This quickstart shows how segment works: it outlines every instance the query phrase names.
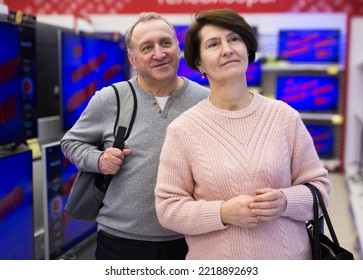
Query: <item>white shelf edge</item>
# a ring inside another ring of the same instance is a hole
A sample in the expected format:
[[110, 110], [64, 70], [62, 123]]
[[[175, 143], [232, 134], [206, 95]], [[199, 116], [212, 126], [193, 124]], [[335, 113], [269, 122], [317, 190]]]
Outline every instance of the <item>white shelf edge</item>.
[[342, 71], [344, 69], [343, 65], [339, 64], [297, 64], [285, 62], [279, 62], [281, 63], [271, 64], [264, 64], [262, 67], [263, 71], [284, 71], [288, 70], [289, 71], [327, 71], [334, 68], [338, 70], [338, 71]]
[[338, 119], [340, 123], [342, 120], [342, 116], [341, 114], [325, 113], [303, 113], [301, 112], [300, 114], [303, 120], [315, 120], [328, 121], [334, 123], [336, 123]]

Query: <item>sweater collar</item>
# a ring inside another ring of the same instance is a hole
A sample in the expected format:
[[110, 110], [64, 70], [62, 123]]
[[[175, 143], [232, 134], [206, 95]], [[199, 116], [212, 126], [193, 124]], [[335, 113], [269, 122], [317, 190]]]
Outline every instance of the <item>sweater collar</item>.
[[263, 99], [261, 95], [257, 93], [251, 92], [253, 96], [252, 102], [246, 107], [241, 110], [237, 111], [232, 111], [221, 109], [213, 105], [209, 99], [209, 98], [205, 99], [203, 102], [203, 106], [209, 111], [215, 114], [229, 118], [242, 118], [247, 116], [251, 114], [257, 110], [260, 106]]

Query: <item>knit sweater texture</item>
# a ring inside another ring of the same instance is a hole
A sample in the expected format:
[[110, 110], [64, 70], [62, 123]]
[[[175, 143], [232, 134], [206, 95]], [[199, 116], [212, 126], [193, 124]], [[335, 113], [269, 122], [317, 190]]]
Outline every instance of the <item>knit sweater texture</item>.
[[[148, 241], [164, 241], [182, 238], [181, 234], [165, 229], [160, 225], [156, 215], [154, 192], [160, 153], [165, 136], [166, 130], [169, 123], [189, 108], [208, 96], [209, 90], [189, 80], [184, 79], [184, 86], [178, 91], [173, 93], [166, 102], [164, 110], [160, 110], [158, 103], [154, 97], [143, 90], [137, 82], [135, 77], [131, 81], [135, 89], [138, 103], [136, 118], [130, 135], [124, 146], [132, 150], [132, 154], [126, 158], [119, 172], [113, 176], [104, 200], [104, 204], [97, 219], [99, 229], [120, 237]], [[112, 87], [107, 87], [95, 93], [84, 112], [74, 126], [65, 135], [61, 141], [62, 151], [81, 171], [99, 172], [97, 163], [101, 153], [97, 147], [103, 143], [107, 147], [111, 147], [114, 140], [113, 130], [117, 111], [115, 94]], [[123, 81], [118, 88], [120, 95], [131, 90], [127, 83]]]
[[[156, 207], [159, 220], [164, 227], [185, 234], [189, 248], [188, 259], [235, 259], [258, 260], [283, 259], [311, 259], [312, 255], [305, 222], [313, 217], [313, 200], [309, 189], [302, 184], [307, 181], [316, 186], [321, 192], [327, 205], [331, 188], [327, 175], [327, 170], [322, 167], [310, 135], [302, 121], [298, 112], [282, 102], [254, 93], [252, 103], [247, 107], [239, 111], [228, 111], [217, 108], [207, 99], [185, 112], [169, 126], [161, 155], [156, 190]], [[253, 195], [255, 190], [261, 188], [273, 188], [281, 190], [287, 197], [287, 206], [281, 217], [260, 224], [257, 228], [246, 228], [223, 224], [221, 220], [221, 206], [222, 202], [242, 194]]]

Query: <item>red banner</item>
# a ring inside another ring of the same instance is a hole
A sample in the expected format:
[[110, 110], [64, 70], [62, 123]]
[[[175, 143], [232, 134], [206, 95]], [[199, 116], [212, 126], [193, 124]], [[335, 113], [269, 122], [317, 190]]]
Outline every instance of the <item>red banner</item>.
[[9, 10], [16, 11], [20, 10], [26, 13], [36, 15], [45, 14], [136, 14], [147, 11], [155, 11], [161, 13], [194, 13], [203, 10], [229, 7], [241, 13], [268, 13], [291, 12], [324, 12], [363, 13], [363, 2], [360, 0], [303, 0], [305, 1], [297, 0], [101, 0], [23, 0], [5, 0], [4, 2], [8, 5]]

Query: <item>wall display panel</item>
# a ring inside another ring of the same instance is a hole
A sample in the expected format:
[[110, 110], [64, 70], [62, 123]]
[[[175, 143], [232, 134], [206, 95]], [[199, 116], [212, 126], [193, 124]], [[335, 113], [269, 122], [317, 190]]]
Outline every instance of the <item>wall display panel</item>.
[[72, 249], [81, 244], [94, 235], [96, 231], [97, 225], [95, 221], [79, 221], [72, 218], [69, 215], [64, 209], [71, 187], [77, 175], [77, 169], [69, 160], [64, 157], [59, 142], [54, 142], [42, 146], [43, 166], [44, 210], [45, 259], [57, 259], [61, 258], [67, 254], [72, 252]]
[[306, 126], [309, 132], [313, 139], [315, 148], [320, 158], [324, 159], [333, 158], [335, 155], [336, 145], [336, 128], [334, 125], [330, 125], [326, 124], [327, 125], [319, 124], [306, 124]]
[[262, 78], [262, 63], [259, 61], [255, 61], [255, 62], [249, 65], [246, 73], [247, 81], [247, 85], [250, 86], [255, 87], [259, 87], [261, 86]]
[[34, 259], [35, 254], [34, 243], [34, 221], [33, 188], [32, 153], [29, 149], [21, 152], [0, 157], [0, 176], [1, 180], [0, 185], [0, 260], [27, 260]]
[[131, 66], [128, 60], [127, 55], [127, 49], [125, 41], [125, 37], [122, 33], [116, 32], [108, 32], [106, 31], [102, 32], [95, 32], [91, 35], [97, 38], [104, 39], [116, 42], [118, 42], [121, 47], [121, 48], [124, 52], [124, 56], [123, 73], [123, 80], [127, 80], [131, 78]]
[[175, 25], [172, 27], [174, 27], [178, 41], [179, 41], [179, 45], [182, 52], [184, 50], [185, 40], [185, 35], [187, 30], [189, 26], [190, 25]]
[[337, 112], [340, 92], [339, 89], [339, 78], [334, 76], [294, 75], [289, 75], [287, 76], [278, 76], [276, 83], [276, 99], [281, 100], [285, 102], [297, 110], [303, 112], [312, 112], [317, 113], [328, 112], [333, 113]]
[[291, 62], [306, 63], [338, 63], [340, 60], [339, 56], [340, 52], [340, 30], [335, 30], [304, 29], [302, 30], [279, 30], [279, 57]]
[[77, 120], [87, 105], [90, 99], [95, 92], [103, 87], [128, 79], [129, 76], [126, 65], [126, 54], [123, 43], [119, 41], [108, 40], [101, 38], [84, 34], [77, 34], [62, 32], [60, 34], [60, 45], [61, 89], [61, 100], [63, 127], [64, 130], [69, 130]]
[[3, 41], [0, 45], [0, 145], [16, 142], [23, 142], [24, 140], [37, 137], [38, 132], [37, 128], [36, 107], [36, 91], [35, 38], [35, 29], [31, 27], [22, 26], [4, 22], [0, 22], [0, 37]]

